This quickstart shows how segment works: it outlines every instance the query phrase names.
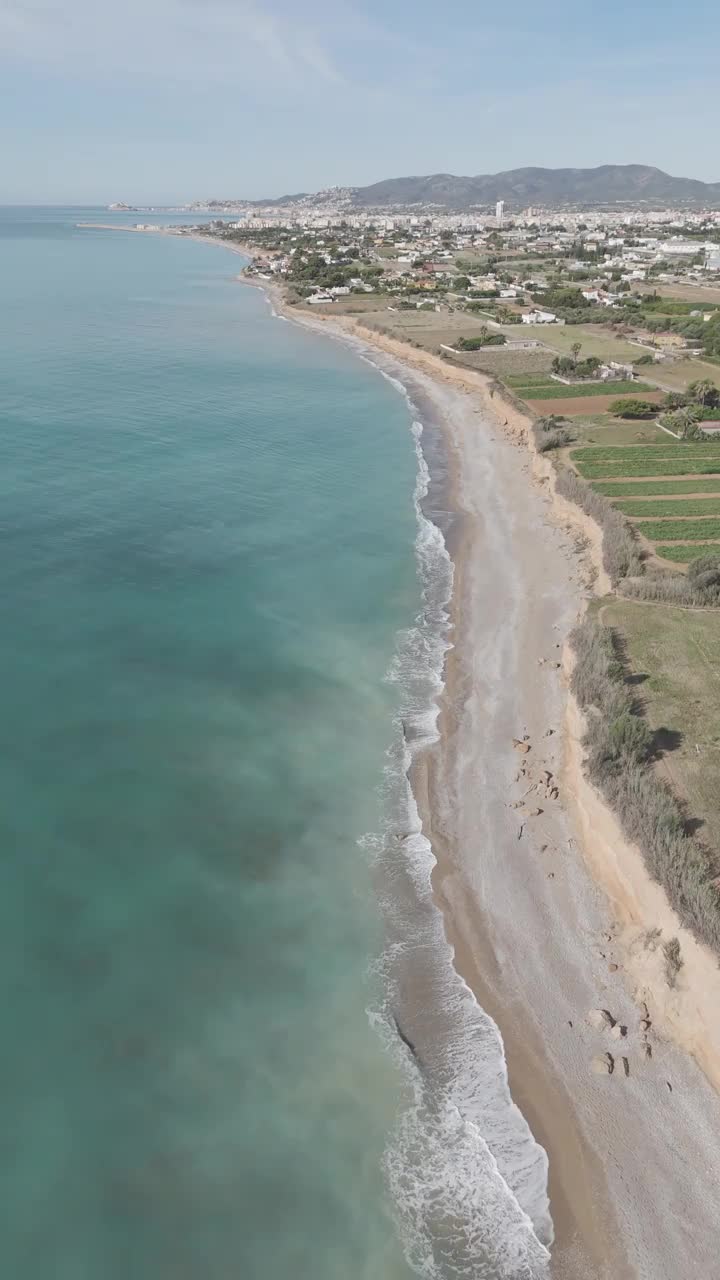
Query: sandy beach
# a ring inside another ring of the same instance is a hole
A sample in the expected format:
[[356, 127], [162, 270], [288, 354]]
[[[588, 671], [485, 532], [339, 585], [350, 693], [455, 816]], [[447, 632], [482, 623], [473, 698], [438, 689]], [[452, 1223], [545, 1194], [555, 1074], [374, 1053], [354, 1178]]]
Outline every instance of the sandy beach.
[[[621, 921], [589, 873], [577, 804], [591, 790], [581, 779], [580, 719], [567, 691], [567, 637], [592, 590], [608, 590], [600, 564], [597, 526], [552, 495], [551, 468], [528, 450], [524, 419], [511, 405], [491, 395], [487, 380], [363, 330], [353, 320], [310, 318], [312, 327], [351, 334], [393, 358], [397, 377], [432, 400], [444, 423], [451, 459], [453, 505], [461, 518], [454, 546], [453, 637], [441, 706], [441, 740], [414, 765], [413, 785], [436, 862], [432, 883], [458, 970], [503, 1033], [511, 1093], [549, 1157], [550, 1203], [555, 1232], [551, 1271], [560, 1280], [640, 1278], [678, 1280], [717, 1273], [720, 1100], [693, 1058], [651, 1031], [651, 1058], [646, 1058], [641, 1023], [646, 1010], [632, 1000]], [[626, 1033], [620, 1039], [590, 1024], [589, 1013], [606, 1008]], [[615, 1064], [612, 1074], [595, 1074], [593, 1061], [609, 1051]]]

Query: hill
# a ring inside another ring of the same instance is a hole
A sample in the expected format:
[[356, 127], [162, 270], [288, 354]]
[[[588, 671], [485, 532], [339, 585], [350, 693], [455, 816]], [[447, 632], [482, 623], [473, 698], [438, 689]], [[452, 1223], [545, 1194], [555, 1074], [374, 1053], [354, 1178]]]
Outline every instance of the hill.
[[352, 203], [363, 208], [429, 204], [458, 210], [503, 200], [510, 206], [584, 204], [647, 203], [668, 205], [681, 204], [720, 205], [720, 182], [708, 184], [697, 180], [672, 176], [657, 168], [641, 165], [605, 165], [589, 169], [575, 168], [553, 169], [534, 167], [515, 169], [491, 175], [465, 177], [443, 174], [389, 179], [368, 186], [352, 189]]

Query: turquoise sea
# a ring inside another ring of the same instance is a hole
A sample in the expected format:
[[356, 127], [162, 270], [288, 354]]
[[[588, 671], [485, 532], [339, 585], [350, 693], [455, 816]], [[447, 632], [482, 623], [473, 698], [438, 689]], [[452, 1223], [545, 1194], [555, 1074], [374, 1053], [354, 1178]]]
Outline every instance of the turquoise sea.
[[364, 1010], [373, 999], [367, 968], [382, 944], [367, 857], [356, 841], [379, 822], [383, 756], [391, 738], [396, 692], [386, 681], [399, 629], [411, 622], [420, 600], [413, 549], [415, 460], [407, 406], [392, 386], [343, 348], [273, 319], [261, 293], [233, 282], [241, 260], [199, 243], [73, 229], [79, 211], [3, 210], [0, 225], [2, 303], [2, 636], [0, 978], [5, 1025], [0, 1063], [1, 1274], [27, 1280], [158, 1280], [162, 1277], [362, 1278], [406, 1274], [383, 1192], [382, 1154], [399, 1096], [399, 1076]]
[[539, 1275], [547, 1255], [530, 1222], [544, 1223], [544, 1165], [508, 1095], [500, 1037], [454, 974], [428, 886], [432, 861], [405, 777], [414, 744], [434, 734], [432, 696], [440, 686], [451, 570], [442, 534], [423, 513], [443, 517], [442, 451], [419, 407], [354, 351], [274, 317], [263, 294], [234, 280], [243, 261], [216, 247], [182, 239], [81, 229], [75, 223], [113, 219], [100, 210], [4, 209], [0, 211], [0, 408], [4, 448], [0, 484], [3, 714], [0, 718], [0, 994], [4, 1018], [0, 1073], [0, 1275], [25, 1280], [405, 1280], [416, 1272], [441, 1279], [510, 1280]]

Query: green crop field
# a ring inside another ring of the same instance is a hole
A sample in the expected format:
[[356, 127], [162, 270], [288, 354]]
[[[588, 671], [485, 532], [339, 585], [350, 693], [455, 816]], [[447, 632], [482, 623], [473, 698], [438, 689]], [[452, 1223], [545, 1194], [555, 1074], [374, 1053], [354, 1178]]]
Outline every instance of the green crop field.
[[687, 500], [682, 498], [668, 500], [647, 498], [643, 500], [618, 500], [613, 504], [625, 515], [629, 517], [682, 517], [720, 516], [720, 495], [716, 498]]
[[623, 639], [623, 649], [631, 672], [645, 677], [641, 687], [644, 713], [651, 729], [675, 731], [673, 747], [664, 751], [658, 767], [688, 805], [688, 816], [702, 821], [699, 839], [720, 853], [720, 792], [717, 781], [720, 763], [720, 627], [714, 610], [690, 610], [669, 606], [618, 599], [602, 609], [603, 622], [617, 629]]
[[668, 545], [656, 544], [654, 549], [656, 554], [664, 559], [681, 564], [686, 564], [703, 555], [720, 551], [720, 547], [717, 543], [713, 544], [697, 543], [687, 544], [674, 543]]
[[580, 463], [578, 468], [582, 476], [588, 480], [615, 479], [649, 476], [711, 475], [720, 473], [720, 454], [715, 458], [696, 458], [690, 466], [684, 459], [663, 458], [658, 460], [650, 459], [646, 461], [633, 459], [626, 461], [590, 463]]
[[688, 542], [720, 539], [720, 519], [709, 518], [692, 520], [650, 520], [636, 522], [634, 526], [642, 535], [651, 541], [679, 541]]
[[603, 495], [611, 498], [676, 495], [697, 494], [720, 494], [720, 477], [719, 479], [666, 481], [643, 480], [623, 482], [601, 481], [593, 483], [593, 489]]
[[520, 396], [524, 390], [532, 392], [530, 398], [536, 400], [562, 398], [572, 399], [599, 396], [615, 395], [619, 396], [637, 392], [647, 393], [656, 390], [648, 385], [629, 381], [576, 383], [569, 385], [555, 381], [549, 381], [541, 385], [526, 383], [521, 383], [515, 388]]
[[702, 443], [673, 444], [668, 441], [668, 444], [585, 447], [573, 450], [572, 457], [574, 461], [584, 462], [633, 460], [638, 459], [682, 458], [691, 463], [695, 457], [720, 456], [720, 444]]

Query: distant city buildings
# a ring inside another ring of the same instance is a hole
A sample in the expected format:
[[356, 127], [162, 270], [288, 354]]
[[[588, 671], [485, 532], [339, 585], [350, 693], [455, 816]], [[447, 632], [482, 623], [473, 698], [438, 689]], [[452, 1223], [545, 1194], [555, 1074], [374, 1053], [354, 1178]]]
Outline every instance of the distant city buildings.
[[495, 210], [496, 224], [498, 228], [502, 228], [504, 225], [504, 200], [499, 200], [496, 204]]

